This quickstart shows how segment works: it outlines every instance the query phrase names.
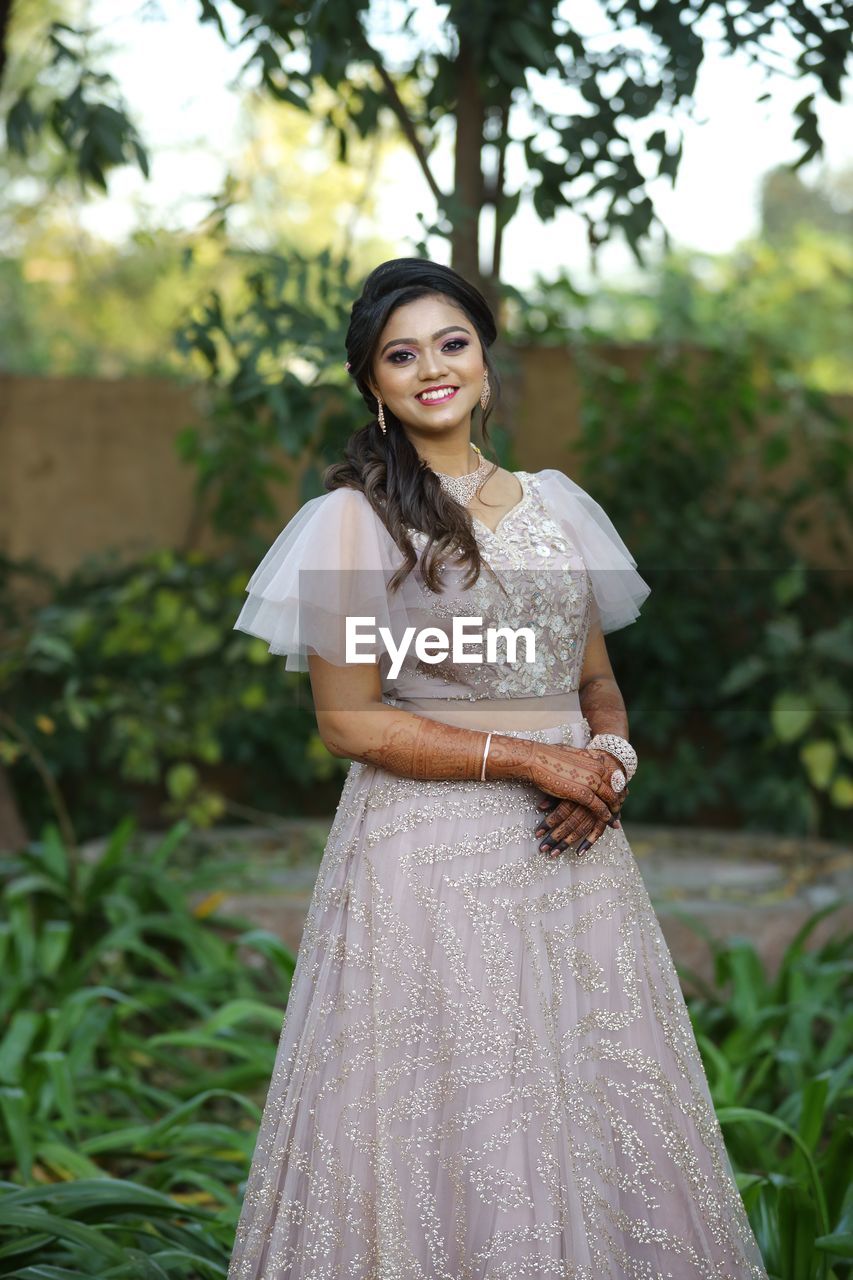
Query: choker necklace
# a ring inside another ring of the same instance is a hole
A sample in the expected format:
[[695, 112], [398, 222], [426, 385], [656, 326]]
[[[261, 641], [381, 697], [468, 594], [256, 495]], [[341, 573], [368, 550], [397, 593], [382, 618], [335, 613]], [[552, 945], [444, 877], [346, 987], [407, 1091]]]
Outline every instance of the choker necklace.
[[445, 492], [464, 507], [472, 499], [484, 482], [487, 473], [490, 469], [491, 465], [476, 444], [470, 445], [480, 457], [480, 463], [474, 471], [460, 476], [452, 476], [433, 470]]

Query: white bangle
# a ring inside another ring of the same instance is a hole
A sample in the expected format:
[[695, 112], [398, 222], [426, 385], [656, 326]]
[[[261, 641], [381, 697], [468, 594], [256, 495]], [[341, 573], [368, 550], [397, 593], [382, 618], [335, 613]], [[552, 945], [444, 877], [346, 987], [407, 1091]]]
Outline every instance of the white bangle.
[[489, 732], [485, 743], [480, 780], [485, 781], [486, 760], [488, 755], [492, 733], [493, 732]]

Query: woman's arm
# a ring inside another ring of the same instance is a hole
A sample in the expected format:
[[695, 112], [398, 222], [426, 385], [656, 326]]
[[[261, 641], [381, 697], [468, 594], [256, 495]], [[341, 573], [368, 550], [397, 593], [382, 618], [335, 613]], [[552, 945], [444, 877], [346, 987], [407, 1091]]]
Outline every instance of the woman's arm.
[[[378, 664], [372, 663], [339, 667], [313, 655], [308, 660], [318, 728], [321, 738], [331, 754], [371, 764], [399, 776], [430, 780], [480, 779], [487, 734], [481, 730], [463, 729], [383, 704]], [[550, 793], [578, 801], [606, 823], [620, 804], [609, 784], [610, 767], [592, 753], [493, 733], [486, 763], [485, 780], [507, 779], [531, 782]]]
[[[628, 739], [628, 719], [624, 701], [615, 678], [600, 625], [594, 624], [590, 630], [585, 651], [578, 692], [581, 711], [589, 724], [592, 734], [612, 733]], [[560, 846], [573, 844], [580, 832], [586, 839], [577, 852], [582, 853], [600, 837], [610, 819], [602, 821], [591, 814], [584, 814], [568, 799], [555, 804], [553, 792], [540, 803], [539, 809], [547, 812], [536, 829], [536, 837], [544, 837], [549, 852], [556, 852]], [[603, 749], [589, 753], [607, 762], [608, 779], [614, 769], [623, 769], [621, 761]], [[627, 788], [619, 794], [616, 812], [620, 809], [628, 793]], [[617, 816], [612, 825], [621, 825]]]
[[[607, 651], [605, 640], [600, 627], [595, 627], [590, 633], [585, 651], [578, 692], [581, 709], [590, 726], [593, 734], [612, 733], [628, 739], [628, 719], [625, 704], [614, 675]], [[616, 762], [614, 767], [621, 767], [620, 762]]]

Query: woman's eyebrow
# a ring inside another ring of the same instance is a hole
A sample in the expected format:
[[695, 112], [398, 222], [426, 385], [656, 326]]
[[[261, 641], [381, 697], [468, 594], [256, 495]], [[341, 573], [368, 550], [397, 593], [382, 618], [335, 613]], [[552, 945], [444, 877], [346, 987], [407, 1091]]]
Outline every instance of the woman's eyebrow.
[[[441, 329], [432, 334], [432, 339], [434, 340], [446, 333], [460, 330], [466, 333], [471, 333], [468, 329], [461, 325], [453, 325]], [[413, 345], [418, 345], [416, 339], [410, 338], [398, 338], [390, 341], [384, 345], [379, 355], [383, 354], [391, 346], [400, 343], [407, 343]]]

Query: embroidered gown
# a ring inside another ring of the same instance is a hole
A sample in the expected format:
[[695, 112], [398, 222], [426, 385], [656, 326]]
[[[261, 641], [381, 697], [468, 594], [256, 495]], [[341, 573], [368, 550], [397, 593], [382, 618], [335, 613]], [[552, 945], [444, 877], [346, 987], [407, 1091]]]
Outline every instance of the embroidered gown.
[[[571, 849], [552, 860], [539, 852], [537, 788], [513, 781], [417, 781], [354, 761], [345, 780], [308, 911], [228, 1273], [229, 1280], [654, 1280], [768, 1280], [725, 1150], [679, 981], [624, 828], [607, 830], [579, 860]], [[591, 627], [613, 630], [634, 620], [650, 589], [604, 510], [563, 472], [516, 472], [524, 494], [493, 531], [474, 518], [475, 537], [490, 571], [465, 590], [452, 563], [445, 565], [441, 592], [430, 592], [415, 568], [400, 595], [386, 587], [403, 556], [363, 494], [342, 488], [308, 501], [286, 526], [253, 574], [235, 627], [263, 637], [291, 670], [307, 670], [308, 652], [343, 663], [343, 614], [375, 617], [377, 627], [431, 626], [450, 637], [454, 617], [477, 617], [486, 625], [534, 628], [535, 660], [476, 662], [453, 653], [439, 663], [411, 651], [396, 669], [388, 653], [379, 656], [383, 701], [420, 715], [547, 742], [584, 746], [591, 736], [576, 693]], [[423, 551], [427, 535], [410, 530], [416, 550]]]

